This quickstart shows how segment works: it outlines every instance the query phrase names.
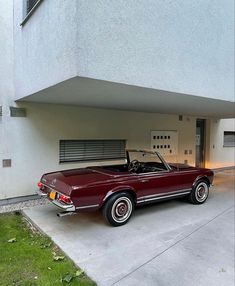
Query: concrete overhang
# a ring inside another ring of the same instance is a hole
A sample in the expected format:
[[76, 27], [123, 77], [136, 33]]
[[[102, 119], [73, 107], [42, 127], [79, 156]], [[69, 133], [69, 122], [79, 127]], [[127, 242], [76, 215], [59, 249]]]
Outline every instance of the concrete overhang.
[[81, 106], [135, 111], [168, 114], [180, 114], [204, 117], [227, 118], [235, 118], [235, 102], [214, 99], [192, 95], [177, 93], [166, 91], [129, 85], [81, 77], [75, 77], [67, 80], [25, 97], [18, 99], [17, 102], [32, 102]]

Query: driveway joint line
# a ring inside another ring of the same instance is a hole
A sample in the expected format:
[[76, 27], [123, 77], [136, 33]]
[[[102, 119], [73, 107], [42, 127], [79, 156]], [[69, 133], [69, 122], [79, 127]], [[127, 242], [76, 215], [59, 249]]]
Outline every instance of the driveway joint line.
[[164, 250], [156, 255], [139, 266], [133, 270], [122, 277], [118, 280], [111, 284], [109, 285], [112, 286], [118, 283], [132, 274], [138, 270], [163, 254], [173, 247], [186, 239], [204, 227], [209, 224], [216, 219], [231, 209], [234, 208], [234, 205], [231, 206], [220, 213], [205, 223], [200, 226], [190, 233], [181, 239], [180, 239], [173, 244], [168, 247]]

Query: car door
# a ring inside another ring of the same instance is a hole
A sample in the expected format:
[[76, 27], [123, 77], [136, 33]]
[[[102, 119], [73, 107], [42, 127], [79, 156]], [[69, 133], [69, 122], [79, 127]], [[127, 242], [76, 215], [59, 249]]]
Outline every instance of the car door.
[[174, 187], [169, 181], [170, 170], [166, 170], [165, 171], [157, 172], [152, 172], [145, 174], [139, 174], [138, 176], [138, 180], [140, 188], [139, 195], [142, 196], [149, 196], [162, 193], [166, 193], [171, 191], [175, 188]]
[[[159, 165], [159, 170], [152, 172], [142, 173], [138, 174], [138, 179], [140, 191], [138, 197], [143, 200], [148, 199], [153, 201], [155, 197], [160, 198], [166, 196], [173, 197], [181, 193], [185, 193], [189, 192], [192, 184], [192, 179], [189, 172], [185, 171], [179, 171], [175, 169], [171, 169], [169, 166], [159, 154], [155, 154], [153, 162], [148, 162], [149, 158], [145, 164], [150, 164], [155, 163], [157, 168]], [[150, 154], [151, 156], [154, 154]]]
[[180, 172], [172, 170], [165, 170], [167, 171], [156, 172], [145, 174], [140, 174], [138, 180], [140, 185], [140, 189], [138, 198], [138, 202], [143, 202], [152, 201], [165, 198], [175, 197], [181, 194], [186, 194], [190, 192], [192, 183], [192, 180], [187, 172]]

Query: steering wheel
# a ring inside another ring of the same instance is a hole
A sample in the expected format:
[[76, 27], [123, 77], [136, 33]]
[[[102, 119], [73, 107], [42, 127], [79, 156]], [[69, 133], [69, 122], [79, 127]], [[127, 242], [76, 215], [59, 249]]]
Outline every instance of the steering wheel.
[[141, 163], [137, 160], [136, 159], [132, 160], [129, 164], [128, 169], [128, 171], [133, 172], [137, 172], [141, 165]]

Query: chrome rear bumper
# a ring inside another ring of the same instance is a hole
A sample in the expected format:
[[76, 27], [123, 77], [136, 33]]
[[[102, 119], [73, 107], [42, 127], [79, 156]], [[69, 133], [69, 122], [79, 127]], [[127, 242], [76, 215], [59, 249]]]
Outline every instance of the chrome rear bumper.
[[67, 211], [71, 212], [75, 211], [75, 206], [72, 204], [69, 205], [63, 204], [57, 200], [54, 200], [51, 202], [65, 211]]
[[53, 204], [67, 212], [71, 212], [75, 211], [76, 208], [75, 207], [73, 204], [64, 204], [57, 200], [50, 200], [48, 196], [48, 193], [46, 193], [42, 191], [39, 189], [37, 190], [36, 191], [36, 192], [39, 196], [44, 197], [48, 197], [48, 198]]

